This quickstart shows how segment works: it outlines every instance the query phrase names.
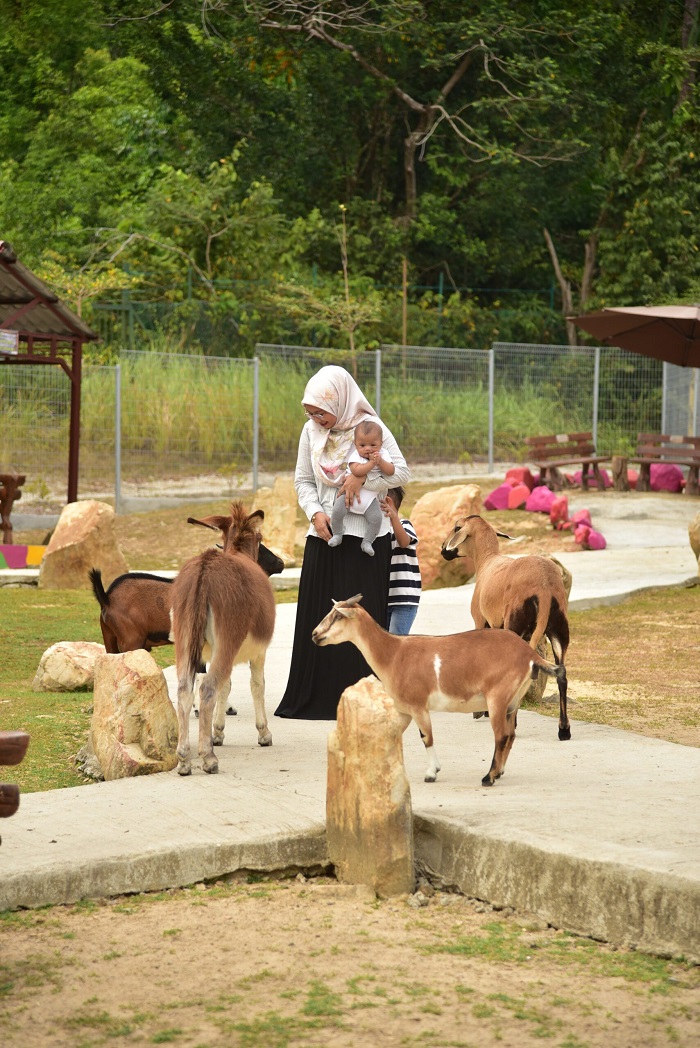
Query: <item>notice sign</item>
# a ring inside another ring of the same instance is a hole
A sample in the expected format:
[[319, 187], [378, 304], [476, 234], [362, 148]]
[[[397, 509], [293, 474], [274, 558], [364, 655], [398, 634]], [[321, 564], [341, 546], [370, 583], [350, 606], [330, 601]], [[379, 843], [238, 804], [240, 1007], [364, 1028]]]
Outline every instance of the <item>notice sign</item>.
[[0, 354], [7, 354], [14, 355], [18, 354], [19, 338], [19, 331], [5, 330], [0, 328]]

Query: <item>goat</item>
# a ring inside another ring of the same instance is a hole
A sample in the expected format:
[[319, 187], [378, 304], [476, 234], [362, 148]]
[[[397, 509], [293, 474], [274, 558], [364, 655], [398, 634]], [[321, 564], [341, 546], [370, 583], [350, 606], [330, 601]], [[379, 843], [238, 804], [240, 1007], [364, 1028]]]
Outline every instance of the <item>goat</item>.
[[261, 538], [257, 525], [265, 518], [261, 509], [248, 515], [241, 502], [232, 502], [230, 517], [212, 516], [197, 523], [222, 530], [224, 537], [223, 550], [210, 549], [188, 561], [172, 584], [171, 616], [176, 658], [179, 736], [177, 750], [179, 775], [189, 775], [191, 771], [189, 721], [197, 669], [205, 660], [209, 666], [200, 686], [199, 751], [205, 773], [218, 772], [218, 762], [212, 747], [224, 743], [224, 710], [231, 684], [231, 672], [234, 664], [249, 661], [258, 735], [267, 729], [264, 704], [264, 664], [266, 651], [273, 634], [275, 619], [275, 599], [269, 579], [256, 562]]
[[518, 706], [531, 681], [540, 671], [565, 680], [565, 667], [550, 664], [513, 632], [483, 629], [443, 636], [393, 635], [383, 630], [359, 604], [362, 594], [334, 604], [331, 611], [313, 631], [312, 639], [318, 646], [351, 642], [358, 648], [392, 699], [401, 719], [403, 732], [415, 720], [429, 758], [425, 781], [434, 782], [441, 767], [434, 749], [432, 727], [429, 710], [455, 712], [488, 711], [495, 738], [495, 749], [489, 773], [482, 778], [482, 785], [490, 786], [501, 777], [515, 737]]
[[[477, 514], [458, 520], [442, 545], [441, 554], [447, 561], [459, 557], [471, 557], [475, 563], [476, 580], [470, 609], [476, 629], [485, 627], [508, 630], [518, 634], [535, 650], [545, 636], [550, 641], [556, 665], [563, 667], [570, 637], [567, 613], [567, 597], [560, 571], [549, 558], [536, 554], [513, 558], [499, 554], [498, 537], [511, 538], [496, 530]], [[564, 741], [572, 738], [567, 711], [567, 681], [565, 673], [557, 677], [559, 696], [559, 739]]]

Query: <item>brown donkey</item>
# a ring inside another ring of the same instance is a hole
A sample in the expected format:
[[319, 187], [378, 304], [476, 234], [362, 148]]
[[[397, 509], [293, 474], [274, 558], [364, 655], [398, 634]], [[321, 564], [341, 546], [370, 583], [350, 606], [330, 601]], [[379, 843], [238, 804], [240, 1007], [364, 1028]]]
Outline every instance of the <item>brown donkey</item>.
[[230, 677], [234, 664], [250, 661], [251, 681], [258, 733], [266, 726], [264, 703], [264, 664], [266, 651], [273, 634], [275, 619], [275, 599], [269, 579], [256, 561], [261, 537], [258, 527], [264, 518], [262, 510], [248, 515], [241, 502], [233, 502], [230, 517], [212, 516], [197, 522], [222, 531], [224, 538], [223, 550], [209, 549], [186, 563], [172, 585], [172, 630], [175, 647], [178, 688], [178, 774], [191, 774], [189, 726], [197, 669], [204, 662], [210, 664], [200, 686], [199, 751], [205, 773], [218, 772], [218, 762], [212, 747], [223, 742], [226, 702], [231, 686]]

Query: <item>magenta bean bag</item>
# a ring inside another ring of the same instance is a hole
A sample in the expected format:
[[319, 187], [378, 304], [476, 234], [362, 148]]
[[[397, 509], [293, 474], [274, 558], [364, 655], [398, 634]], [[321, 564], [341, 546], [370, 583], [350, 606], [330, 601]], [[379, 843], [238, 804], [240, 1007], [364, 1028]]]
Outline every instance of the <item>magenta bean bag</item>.
[[681, 491], [684, 485], [684, 478], [681, 469], [676, 465], [668, 463], [660, 463], [658, 464], [652, 464], [650, 468], [650, 486], [652, 491], [665, 491], [677, 493]]
[[[612, 481], [607, 470], [601, 468], [600, 471], [604, 488], [612, 487]], [[590, 489], [597, 489], [598, 485], [597, 479], [589, 470], [588, 479], [588, 484]], [[573, 483], [581, 487], [582, 479], [582, 471], [579, 470], [573, 474]]]
[[525, 509], [532, 512], [540, 512], [549, 513], [553, 504], [556, 499], [556, 495], [547, 486], [541, 485], [533, 490], [527, 499]]
[[492, 491], [485, 499], [483, 505], [485, 509], [491, 510], [508, 509], [508, 497], [513, 487], [508, 483], [504, 483]]

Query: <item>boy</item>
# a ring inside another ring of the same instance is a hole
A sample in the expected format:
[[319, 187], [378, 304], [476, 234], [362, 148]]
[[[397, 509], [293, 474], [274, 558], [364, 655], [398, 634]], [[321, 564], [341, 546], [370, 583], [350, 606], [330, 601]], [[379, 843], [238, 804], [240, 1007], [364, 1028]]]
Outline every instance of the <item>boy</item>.
[[392, 554], [390, 568], [387, 625], [388, 632], [398, 635], [408, 635], [417, 613], [421, 590], [421, 577], [417, 554], [418, 537], [410, 521], [406, 518], [400, 518], [398, 513], [406, 492], [401, 486], [389, 490], [381, 505], [389, 518], [393, 529]]

